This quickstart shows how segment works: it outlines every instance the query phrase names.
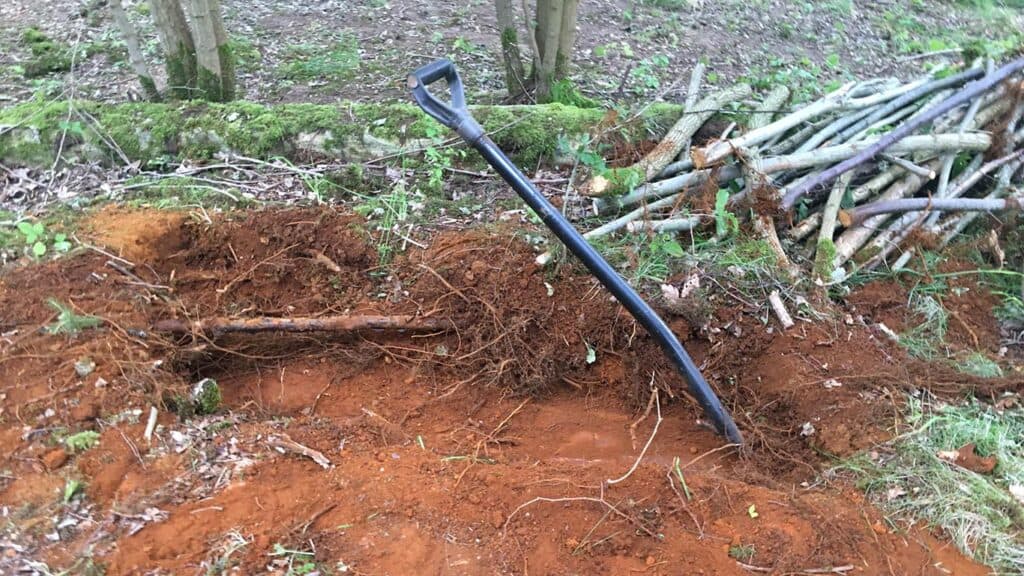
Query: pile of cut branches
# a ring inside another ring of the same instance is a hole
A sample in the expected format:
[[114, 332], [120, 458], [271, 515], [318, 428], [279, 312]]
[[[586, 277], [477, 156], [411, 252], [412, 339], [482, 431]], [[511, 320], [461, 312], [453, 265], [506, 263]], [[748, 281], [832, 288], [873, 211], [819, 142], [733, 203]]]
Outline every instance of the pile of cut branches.
[[[997, 68], [993, 62], [980, 62], [959, 72], [945, 71], [907, 82], [890, 79], [875, 79], [847, 84], [818, 100], [781, 114], [790, 94], [786, 86], [776, 87], [752, 108], [743, 133], [732, 134], [735, 126], [702, 147], [691, 147], [691, 138], [720, 110], [744, 101], [751, 95], [751, 87], [741, 84], [698, 100], [702, 69], [693, 70], [685, 113], [655, 148], [633, 166], [604, 170], [589, 177], [580, 187], [583, 194], [592, 198], [595, 213], [609, 219], [584, 235], [589, 239], [613, 233], [656, 233], [689, 230], [718, 221], [718, 233], [723, 234], [722, 216], [725, 211], [747, 220], [771, 245], [783, 269], [797, 275], [805, 264], [820, 285], [841, 282], [856, 270], [886, 265], [899, 269], [908, 263], [923, 233], [941, 248], [964, 230], [979, 213], [1019, 209], [1024, 198], [1016, 187], [1024, 159], [1022, 116], [1024, 106], [1023, 57]], [[546, 253], [537, 259], [542, 265], [551, 258]]]

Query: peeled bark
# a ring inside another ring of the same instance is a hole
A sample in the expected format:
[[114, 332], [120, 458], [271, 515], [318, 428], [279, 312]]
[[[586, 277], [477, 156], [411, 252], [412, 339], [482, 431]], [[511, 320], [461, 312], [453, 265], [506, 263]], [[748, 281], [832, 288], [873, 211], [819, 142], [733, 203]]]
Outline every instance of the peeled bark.
[[147, 99], [154, 101], [161, 101], [160, 93], [153, 78], [148, 69], [140, 45], [137, 30], [127, 17], [124, 11], [121, 0], [113, 0], [110, 5], [113, 17], [125, 41], [130, 64], [142, 87]]
[[505, 75], [506, 88], [510, 95], [520, 94], [525, 91], [526, 83], [525, 73], [519, 49], [518, 36], [512, 0], [495, 0], [496, 15], [500, 38]]
[[168, 88], [173, 96], [183, 99], [191, 98], [196, 85], [197, 76], [196, 49], [182, 7], [177, 0], [149, 0], [155, 26], [164, 49], [165, 66], [168, 78]]

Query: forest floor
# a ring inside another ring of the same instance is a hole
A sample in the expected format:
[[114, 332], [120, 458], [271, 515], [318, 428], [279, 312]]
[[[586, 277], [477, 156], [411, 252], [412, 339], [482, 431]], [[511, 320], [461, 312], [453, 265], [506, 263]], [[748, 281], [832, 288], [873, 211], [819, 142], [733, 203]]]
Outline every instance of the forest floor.
[[[682, 102], [690, 70], [700, 59], [708, 65], [707, 84], [728, 84], [742, 77], [756, 84], [798, 84], [811, 93], [853, 78], [918, 75], [923, 66], [962, 58], [960, 50], [997, 56], [1014, 45], [1023, 26], [1020, 10], [998, 7], [999, 2], [966, 0], [830, 0], [815, 2], [800, 0], [647, 0], [596, 0], [581, 3], [574, 78], [585, 95], [606, 103], [663, 99]], [[299, 2], [287, 0], [225, 0], [225, 21], [238, 57], [243, 99], [260, 102], [317, 102], [406, 100], [405, 77], [412, 69], [444, 55], [457, 62], [473, 103], [499, 102], [503, 79], [497, 64], [499, 49], [493, 5], [486, 0], [421, 2], [380, 0]], [[118, 32], [103, 2], [85, 1], [73, 8], [57, 0], [16, 0], [0, 4], [0, 99], [21, 101], [36, 93], [59, 94], [71, 85], [64, 74], [24, 78], [33, 57], [23, 37], [26, 28], [37, 28], [62, 46], [76, 47], [75, 97], [103, 101], [122, 101], [137, 88]], [[145, 2], [126, 2], [128, 14], [138, 27], [154, 74], [159, 77], [158, 45]], [[524, 39], [521, 51], [529, 53]]]

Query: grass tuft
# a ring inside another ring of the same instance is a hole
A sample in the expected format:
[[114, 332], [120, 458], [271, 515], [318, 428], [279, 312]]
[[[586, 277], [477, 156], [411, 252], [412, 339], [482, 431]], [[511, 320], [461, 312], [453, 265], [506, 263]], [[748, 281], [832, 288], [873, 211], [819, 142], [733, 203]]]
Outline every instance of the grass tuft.
[[[862, 455], [842, 464], [838, 469], [854, 473], [859, 485], [885, 512], [912, 524], [919, 523], [944, 530], [961, 551], [1001, 573], [1021, 574], [1024, 569], [1024, 506], [1010, 491], [1024, 491], [1024, 454], [1020, 449], [1024, 434], [1024, 411], [1010, 410], [999, 413], [978, 402], [960, 406], [944, 405], [926, 397], [909, 399], [907, 422], [914, 428], [873, 451], [877, 458]], [[977, 455], [995, 457], [997, 464], [991, 474], [980, 474], [942, 459], [939, 453], [957, 450], [973, 442]]]

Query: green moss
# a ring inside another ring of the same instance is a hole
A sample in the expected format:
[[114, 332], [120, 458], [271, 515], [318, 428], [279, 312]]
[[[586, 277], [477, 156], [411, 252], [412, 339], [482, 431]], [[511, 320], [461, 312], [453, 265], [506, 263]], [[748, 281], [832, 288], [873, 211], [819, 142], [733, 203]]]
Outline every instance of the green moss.
[[834, 243], [831, 239], [820, 239], [817, 245], [814, 268], [814, 273], [816, 277], [826, 280], [830, 279], [835, 269], [834, 264], [836, 256], [836, 249]]
[[228, 42], [218, 47], [219, 60], [221, 69], [221, 101], [230, 101], [235, 99], [236, 95], [236, 70], [235, 57], [231, 43]]
[[24, 64], [24, 75], [28, 78], [33, 78], [56, 72], [65, 72], [71, 69], [72, 60], [70, 48], [65, 45], [57, 43], [36, 28], [27, 28], [22, 35], [22, 41], [30, 50], [32, 58]]
[[[317, 136], [316, 147], [325, 155], [358, 160], [362, 156], [385, 156], [409, 148], [417, 149], [455, 135], [409, 103], [340, 105], [290, 104], [267, 106], [243, 101], [226, 103], [130, 103], [114, 105], [76, 101], [75, 107], [94, 116], [103, 130], [132, 161], [161, 162], [167, 158], [204, 160], [227, 149], [246, 156], [265, 158], [276, 155], [294, 157], [299, 134]], [[607, 124], [606, 111], [553, 104], [542, 106], [490, 106], [473, 108], [473, 113], [497, 144], [521, 165], [529, 166], [554, 157], [559, 136], [578, 137]], [[68, 102], [35, 100], [0, 110], [0, 123], [19, 127], [0, 136], [0, 161], [40, 165], [50, 162], [68, 110]], [[616, 135], [624, 140], [659, 136], [658, 126], [669, 126], [679, 114], [680, 107], [651, 106], [639, 120], [619, 130]], [[117, 162], [118, 156], [91, 130], [84, 130], [83, 143], [72, 150], [65, 150], [65, 156], [104, 157]]]
[[165, 54], [165, 67], [168, 77], [168, 83], [170, 94], [179, 99], [188, 99], [193, 97], [197, 81], [197, 68], [195, 51], [183, 43], [179, 43], [177, 49]]

